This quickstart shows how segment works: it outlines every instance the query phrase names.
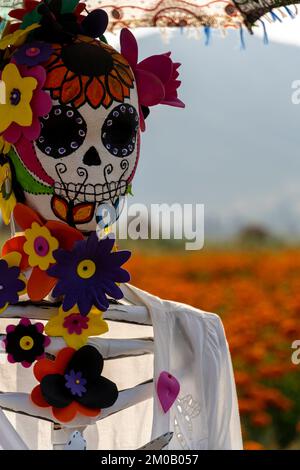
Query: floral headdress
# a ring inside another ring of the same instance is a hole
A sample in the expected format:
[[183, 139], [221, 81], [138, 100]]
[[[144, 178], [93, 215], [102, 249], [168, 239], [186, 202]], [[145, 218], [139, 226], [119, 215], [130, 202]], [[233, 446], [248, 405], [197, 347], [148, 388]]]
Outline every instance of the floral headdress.
[[[29, 143], [39, 138], [41, 130], [42, 117], [48, 114], [52, 106], [51, 101], [59, 98], [60, 102], [78, 107], [87, 102], [92, 107], [97, 108], [101, 106], [108, 108], [113, 100], [122, 103], [129, 95], [135, 80], [139, 100], [140, 130], [145, 131], [145, 119], [149, 114], [149, 108], [158, 104], [165, 104], [178, 107], [185, 107], [178, 98], [177, 91], [181, 83], [178, 79], [178, 71], [179, 63], [173, 63], [170, 53], [155, 55], [138, 62], [138, 48], [135, 38], [129, 30], [123, 29], [121, 33], [121, 55], [108, 45], [104, 35], [108, 22], [108, 17], [105, 11], [98, 9], [87, 14], [86, 5], [78, 0], [25, 0], [24, 7], [10, 12], [11, 21], [0, 41], [0, 76], [3, 88], [0, 103], [0, 152], [8, 157], [8, 162], [14, 158], [10, 144], [24, 148], [30, 147]], [[40, 165], [28, 149], [26, 164], [43, 183], [52, 184]], [[84, 68], [91, 68], [91, 62], [81, 63], [80, 73], [74, 72], [74, 60], [88, 56], [91, 46], [97, 60], [93, 60], [93, 79], [90, 74], [85, 75]], [[11, 197], [0, 197], [0, 205], [5, 223], [9, 222], [9, 213], [16, 201], [11, 191]], [[30, 177], [24, 175], [20, 168], [18, 177], [39, 194], [49, 193], [48, 187], [36, 181], [29, 182]], [[0, 176], [0, 184], [2, 195], [7, 185], [9, 170], [4, 170]], [[67, 68], [71, 60], [73, 72]], [[11, 181], [14, 187], [17, 182]]]

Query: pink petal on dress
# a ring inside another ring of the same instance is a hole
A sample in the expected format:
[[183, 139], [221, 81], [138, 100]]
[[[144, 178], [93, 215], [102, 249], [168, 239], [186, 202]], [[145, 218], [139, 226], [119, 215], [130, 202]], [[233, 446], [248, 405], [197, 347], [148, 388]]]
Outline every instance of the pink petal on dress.
[[180, 389], [180, 385], [178, 381], [174, 376], [164, 370], [159, 376], [157, 383], [157, 394], [163, 410], [165, 414], [171, 408], [175, 401], [179, 393]]

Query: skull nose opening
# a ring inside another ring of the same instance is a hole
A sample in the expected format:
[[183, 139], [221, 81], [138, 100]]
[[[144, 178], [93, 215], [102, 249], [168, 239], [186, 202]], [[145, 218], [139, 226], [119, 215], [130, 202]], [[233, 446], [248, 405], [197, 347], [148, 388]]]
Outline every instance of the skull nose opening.
[[88, 149], [83, 158], [83, 163], [88, 166], [100, 166], [101, 164], [101, 160], [99, 155], [95, 147], [93, 146]]

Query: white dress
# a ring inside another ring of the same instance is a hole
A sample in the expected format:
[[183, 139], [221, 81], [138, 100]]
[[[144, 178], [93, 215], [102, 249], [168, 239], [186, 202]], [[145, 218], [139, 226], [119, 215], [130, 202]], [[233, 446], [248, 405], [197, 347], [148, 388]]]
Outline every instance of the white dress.
[[[242, 441], [235, 384], [229, 350], [221, 320], [217, 315], [205, 312], [180, 303], [162, 300], [130, 285], [122, 286], [126, 300], [134, 304], [146, 306], [154, 327], [111, 322], [109, 335], [113, 338], [142, 338], [151, 336], [154, 331], [154, 356], [149, 354], [106, 361], [103, 375], [115, 381], [120, 389], [128, 388], [154, 377], [153, 397], [87, 427], [85, 434], [89, 449], [136, 449], [153, 439], [169, 431], [174, 433], [167, 449], [197, 450], [242, 449]], [[51, 427], [49, 423], [25, 416], [8, 413], [10, 419], [25, 442], [30, 449], [51, 448]], [[25, 370], [18, 366], [5, 364], [2, 355], [0, 371], [0, 390], [30, 392], [35, 383], [31, 370]], [[162, 371], [167, 371], [177, 378], [180, 384], [180, 391], [177, 399], [168, 413], [163, 412], [155, 390], [155, 385], [159, 376]], [[22, 440], [15, 432], [6, 433], [5, 426], [0, 425], [0, 448], [22, 448]], [[0, 320], [1, 331], [4, 331], [4, 320]]]

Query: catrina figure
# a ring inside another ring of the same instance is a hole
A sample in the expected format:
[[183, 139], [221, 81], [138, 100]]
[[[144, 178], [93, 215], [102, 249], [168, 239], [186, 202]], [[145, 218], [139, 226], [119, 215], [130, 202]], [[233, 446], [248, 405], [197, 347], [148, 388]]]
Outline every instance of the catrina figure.
[[[0, 40], [0, 204], [3, 222], [11, 225], [11, 236], [3, 244], [0, 262], [0, 313], [2, 317], [18, 319], [0, 332], [8, 364], [18, 364], [17, 375], [22, 367], [27, 368], [26, 388], [33, 387], [30, 393], [8, 392], [9, 376], [13, 376], [12, 384], [23, 384], [25, 375], [16, 379], [13, 373], [4, 372], [0, 396], [0, 448], [23, 449], [28, 448], [3, 413], [1, 408], [52, 422], [53, 448], [85, 448], [86, 444], [79, 431], [101, 419], [101, 446], [127, 448], [160, 449], [168, 445], [170, 449], [241, 449], [241, 438], [236, 395], [229, 352], [221, 321], [217, 316], [174, 302], [162, 300], [128, 284], [130, 276], [124, 266], [130, 256], [130, 251], [117, 249], [113, 236], [105, 230], [98, 230], [100, 209], [109, 205], [118, 211], [121, 197], [130, 192], [139, 157], [141, 137], [150, 108], [159, 104], [184, 107], [177, 94], [180, 83], [178, 69], [180, 64], [172, 61], [170, 53], [155, 55], [140, 61], [136, 39], [128, 29], [122, 29], [120, 37], [120, 53], [108, 45], [104, 35], [108, 22], [108, 15], [102, 10], [87, 11], [85, 4], [75, 0], [24, 0], [23, 7], [10, 13], [11, 18]], [[99, 338], [110, 326], [106, 319], [115, 320], [116, 337]], [[145, 338], [145, 325], [153, 324], [154, 338]], [[135, 329], [134, 337], [127, 329], [132, 323]], [[152, 423], [152, 442], [144, 446], [150, 436]], [[0, 381], [5, 365], [1, 364]], [[40, 431], [31, 434], [38, 438]]]
[[111, 204], [117, 211], [120, 197], [129, 193], [139, 158], [141, 131], [145, 131], [145, 119], [149, 113], [149, 107], [159, 104], [184, 107], [177, 95], [179, 63], [173, 63], [169, 53], [152, 56], [138, 63], [138, 50], [136, 40], [130, 31], [125, 29], [121, 33], [121, 49], [120, 53], [107, 44], [104, 34], [108, 23], [107, 14], [102, 10], [95, 10], [86, 15], [85, 5], [75, 0], [26, 1], [24, 8], [10, 12], [14, 21], [6, 32], [0, 44], [2, 54], [1, 67], [1, 78], [5, 86], [6, 101], [0, 108], [0, 131], [3, 144], [12, 145], [6, 155], [12, 167], [14, 189], [18, 200], [30, 206], [46, 220], [61, 220], [85, 233], [95, 229], [97, 209], [103, 204]]

